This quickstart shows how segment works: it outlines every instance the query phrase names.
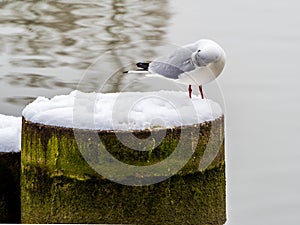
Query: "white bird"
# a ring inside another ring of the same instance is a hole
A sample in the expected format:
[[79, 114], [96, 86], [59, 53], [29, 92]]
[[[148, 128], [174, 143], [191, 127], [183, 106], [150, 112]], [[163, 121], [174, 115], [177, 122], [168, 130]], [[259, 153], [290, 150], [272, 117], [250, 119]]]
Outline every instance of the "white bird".
[[204, 97], [202, 89], [202, 85], [207, 83], [215, 79], [221, 74], [225, 65], [225, 60], [226, 56], [224, 50], [214, 41], [206, 39], [199, 39], [197, 42], [183, 46], [167, 56], [158, 57], [151, 62], [140, 62], [135, 65], [141, 69], [134, 71], [126, 71], [129, 73], [144, 73], [150, 76], [161, 76], [179, 83], [186, 84], [190, 87], [188, 87], [189, 96], [191, 99], [192, 89], [192, 84], [198, 85], [202, 100]]

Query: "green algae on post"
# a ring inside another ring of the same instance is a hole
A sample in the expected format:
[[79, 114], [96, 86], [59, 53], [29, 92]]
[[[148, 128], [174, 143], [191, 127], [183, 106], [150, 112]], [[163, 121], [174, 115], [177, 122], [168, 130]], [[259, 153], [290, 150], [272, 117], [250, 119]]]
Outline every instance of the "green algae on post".
[[[192, 134], [184, 136], [186, 151], [192, 151], [190, 159], [179, 172], [155, 184], [129, 186], [114, 182], [98, 174], [93, 167], [84, 158], [89, 157], [95, 161], [106, 160], [103, 156], [98, 154], [99, 146], [95, 140], [89, 139], [91, 130], [76, 130], [86, 142], [77, 142], [73, 129], [39, 124], [30, 122], [23, 119], [22, 134], [21, 178], [22, 223], [65, 223], [148, 224], [224, 224], [226, 220], [225, 187], [224, 134], [223, 117], [212, 121], [203, 123], [193, 126], [178, 127], [173, 129], [164, 129], [167, 134], [160, 144], [149, 151], [133, 151], [120, 143], [115, 133], [110, 131], [96, 131], [108, 151], [117, 159], [129, 165], [144, 167], [150, 165], [154, 165], [170, 156], [178, 143], [178, 139], [184, 128]], [[120, 180], [129, 180], [138, 178], [121, 171], [109, 171]], [[133, 133], [138, 137], [147, 137], [149, 131], [145, 130]], [[88, 148], [88, 155], [82, 156], [80, 148]], [[200, 138], [196, 142], [192, 140], [194, 130]], [[157, 171], [156, 176], [165, 176], [164, 172]], [[131, 131], [122, 131], [122, 136]], [[207, 149], [209, 140], [213, 142]], [[183, 162], [171, 161], [175, 164]], [[159, 128], [156, 132], [160, 132]]]

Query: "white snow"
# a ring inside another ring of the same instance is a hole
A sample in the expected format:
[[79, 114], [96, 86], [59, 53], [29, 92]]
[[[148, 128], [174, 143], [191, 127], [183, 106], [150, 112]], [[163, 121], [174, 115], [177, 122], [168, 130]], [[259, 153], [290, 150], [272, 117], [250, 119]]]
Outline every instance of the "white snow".
[[159, 127], [171, 128], [176, 126], [197, 124], [206, 121], [210, 121], [220, 117], [222, 113], [221, 107], [216, 103], [208, 99], [202, 99], [194, 94], [190, 100], [186, 92], [170, 91], [146, 92], [97, 93], [85, 93], [78, 91], [74, 91], [67, 95], [56, 96], [51, 99], [43, 97], [39, 97], [33, 102], [25, 107], [22, 114], [26, 120], [36, 123], [63, 127], [85, 129], [110, 130], [138, 130], [151, 129]]
[[21, 117], [8, 116], [0, 114], [0, 152], [19, 152], [21, 148], [21, 125], [22, 121]]

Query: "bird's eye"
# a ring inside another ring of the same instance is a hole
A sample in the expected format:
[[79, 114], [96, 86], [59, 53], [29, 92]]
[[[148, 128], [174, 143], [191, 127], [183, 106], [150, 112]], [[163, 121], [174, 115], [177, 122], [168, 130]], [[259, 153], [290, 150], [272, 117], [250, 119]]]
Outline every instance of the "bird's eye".
[[200, 48], [197, 52], [199, 52], [197, 53], [201, 52]]

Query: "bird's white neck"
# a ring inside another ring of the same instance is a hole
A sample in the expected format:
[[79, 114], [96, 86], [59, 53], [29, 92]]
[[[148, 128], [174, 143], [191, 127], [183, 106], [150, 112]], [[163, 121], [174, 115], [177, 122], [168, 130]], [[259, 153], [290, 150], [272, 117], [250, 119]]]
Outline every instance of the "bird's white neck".
[[225, 62], [224, 57], [222, 57], [216, 62], [212, 63], [208, 65], [208, 67], [211, 71], [216, 77], [220, 75], [225, 65]]

